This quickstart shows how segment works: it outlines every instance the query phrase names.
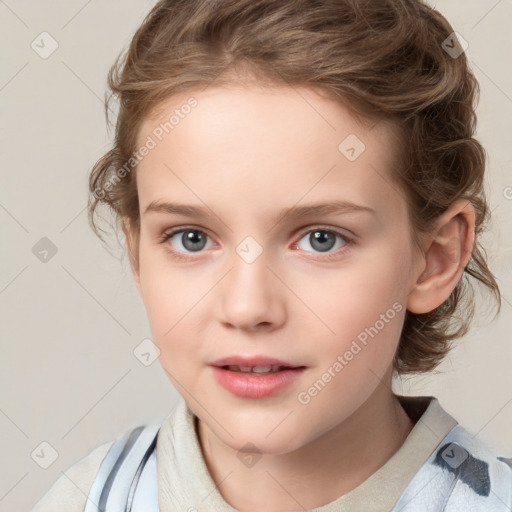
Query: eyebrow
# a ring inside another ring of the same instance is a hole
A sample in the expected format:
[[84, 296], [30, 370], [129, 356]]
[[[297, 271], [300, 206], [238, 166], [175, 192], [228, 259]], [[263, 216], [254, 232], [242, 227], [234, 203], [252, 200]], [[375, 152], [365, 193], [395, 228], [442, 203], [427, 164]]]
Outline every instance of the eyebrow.
[[[284, 208], [279, 212], [278, 218], [290, 217], [295, 218], [300, 218], [314, 216], [319, 216], [332, 214], [337, 215], [352, 213], [367, 213], [376, 214], [375, 210], [369, 207], [353, 203], [349, 201], [331, 201], [329, 202], [317, 203], [300, 206], [296, 206]], [[150, 212], [166, 214], [172, 214], [198, 218], [206, 218], [212, 215], [212, 211], [206, 207], [202, 207], [161, 201], [152, 201], [144, 211], [144, 215]]]

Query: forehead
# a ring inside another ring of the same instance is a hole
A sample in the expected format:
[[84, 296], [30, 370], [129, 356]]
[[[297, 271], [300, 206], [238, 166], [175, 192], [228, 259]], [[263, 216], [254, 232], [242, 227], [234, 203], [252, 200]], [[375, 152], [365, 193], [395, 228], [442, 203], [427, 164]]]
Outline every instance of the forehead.
[[[139, 129], [139, 143], [141, 143], [143, 135], [150, 133], [161, 123], [166, 123], [173, 117], [171, 131], [181, 124], [188, 117], [192, 117], [197, 125], [201, 124], [203, 130], [211, 129], [221, 137], [222, 132], [234, 126], [243, 126], [246, 130], [249, 124], [253, 130], [270, 134], [274, 127], [278, 131], [285, 126], [286, 132], [280, 132], [280, 139], [294, 135], [297, 131], [306, 132], [323, 132], [318, 135], [333, 134], [350, 127], [361, 134], [371, 131], [375, 138], [386, 133], [395, 136], [394, 124], [383, 120], [357, 119], [352, 114], [352, 110], [340, 102], [327, 97], [323, 90], [300, 86], [290, 86], [276, 85], [272, 86], [244, 85], [234, 83], [221, 86], [209, 86], [203, 90], [199, 89], [175, 94], [158, 104], [144, 120]], [[193, 108], [188, 107], [193, 102]]]
[[291, 87], [252, 87], [240, 86], [218, 87], [209, 86], [205, 91], [197, 90], [172, 96], [160, 105], [156, 114], [142, 122], [139, 134], [139, 146], [151, 139], [155, 146], [138, 165], [137, 176], [141, 201], [146, 203], [179, 189], [192, 198], [191, 191], [185, 191], [183, 177], [196, 190], [206, 191], [221, 200], [223, 191], [230, 195], [238, 186], [240, 194], [253, 198], [266, 196], [269, 204], [286, 192], [288, 204], [307, 194], [309, 199], [339, 190], [349, 200], [356, 199], [382, 205], [396, 199], [397, 190], [391, 179], [391, 172], [395, 162], [396, 133], [391, 123], [383, 121], [362, 125], [343, 104], [334, 101], [309, 88]]

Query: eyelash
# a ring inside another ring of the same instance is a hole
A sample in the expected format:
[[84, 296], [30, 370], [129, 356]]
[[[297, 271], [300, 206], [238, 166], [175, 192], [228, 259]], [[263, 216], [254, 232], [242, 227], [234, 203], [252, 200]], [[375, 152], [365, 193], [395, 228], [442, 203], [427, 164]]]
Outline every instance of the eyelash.
[[[330, 261], [338, 258], [342, 254], [349, 250], [354, 243], [354, 239], [336, 230], [329, 228], [325, 228], [321, 226], [316, 227], [302, 232], [298, 240], [294, 245], [298, 243], [306, 235], [315, 231], [319, 231], [336, 235], [342, 238], [345, 243], [345, 245], [333, 252], [323, 253], [327, 256], [320, 258], [314, 258], [320, 261]], [[177, 234], [189, 231], [196, 231], [208, 236], [206, 232], [193, 226], [184, 226], [163, 234], [160, 238], [159, 244], [165, 244], [164, 246], [165, 250], [173, 256], [173, 257], [183, 261], [191, 261], [195, 259], [194, 257], [185, 256], [180, 251], [176, 251], [170, 248], [169, 244], [166, 244], [167, 241]], [[199, 254], [202, 251], [198, 251]]]

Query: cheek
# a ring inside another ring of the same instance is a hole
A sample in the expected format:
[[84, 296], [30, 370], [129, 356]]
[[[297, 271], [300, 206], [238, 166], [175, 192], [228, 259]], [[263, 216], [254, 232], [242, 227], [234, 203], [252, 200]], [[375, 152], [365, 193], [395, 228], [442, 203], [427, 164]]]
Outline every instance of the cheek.
[[194, 322], [194, 306], [203, 294], [193, 294], [188, 287], [178, 279], [173, 279], [157, 274], [156, 268], [147, 273], [147, 278], [151, 280], [151, 285], [145, 288], [144, 302], [153, 341], [160, 351], [159, 358], [160, 364], [178, 391], [183, 394], [182, 385], [185, 385], [185, 392], [189, 387], [191, 382], [196, 380], [197, 365], [191, 364], [193, 360], [192, 354], [200, 357], [200, 336], [197, 331], [197, 322]]
[[[334, 425], [346, 418], [371, 396], [380, 383], [385, 382], [397, 348], [403, 324], [405, 313], [400, 294], [399, 275], [393, 275], [393, 265], [387, 266], [388, 274], [375, 269], [352, 273], [344, 279], [331, 280], [330, 285], [333, 292], [329, 301], [318, 301], [319, 313], [334, 334], [319, 326], [325, 333], [320, 338], [315, 346], [315, 368], [302, 391], [302, 399], [310, 399], [311, 412], [318, 411], [323, 415], [325, 424]], [[396, 273], [400, 275], [399, 268], [395, 266]], [[331, 407], [335, 402], [340, 407]]]
[[186, 307], [190, 302], [189, 295], [193, 294], [190, 286], [186, 286], [186, 281], [183, 277], [183, 271], [171, 271], [171, 266], [165, 262], [164, 251], [140, 247], [140, 281], [142, 297], [153, 336], [154, 342], [159, 346], [172, 338], [174, 333], [186, 318]]
[[[312, 308], [324, 322], [324, 359], [327, 355], [334, 361], [338, 355], [346, 354], [347, 366], [373, 368], [378, 375], [391, 363], [399, 341], [405, 315], [407, 262], [390, 250], [386, 253], [384, 248], [335, 275], [325, 276], [325, 287], [319, 287], [317, 283], [312, 299]], [[321, 289], [329, 291], [327, 301], [326, 295], [319, 293]]]
[[205, 340], [211, 339], [206, 332], [213, 323], [213, 297], [215, 293], [215, 285], [226, 269], [212, 270], [211, 265], [191, 265], [174, 263], [163, 247], [154, 247], [148, 241], [145, 246], [142, 239], [139, 255], [139, 262], [141, 294], [152, 335], [152, 340], [160, 351], [159, 359], [161, 365], [173, 382], [178, 391], [183, 391], [180, 382], [188, 388], [199, 383], [202, 362], [205, 358]]

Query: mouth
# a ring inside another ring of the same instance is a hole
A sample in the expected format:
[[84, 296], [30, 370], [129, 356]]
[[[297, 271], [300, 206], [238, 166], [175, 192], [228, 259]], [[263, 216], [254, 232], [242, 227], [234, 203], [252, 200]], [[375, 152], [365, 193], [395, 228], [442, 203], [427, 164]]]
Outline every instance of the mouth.
[[256, 372], [265, 373], [271, 371], [276, 371], [283, 368], [296, 368], [304, 366], [290, 362], [266, 356], [259, 355], [255, 356], [247, 356], [235, 355], [218, 359], [210, 363], [213, 366], [220, 367], [234, 371], [250, 371], [255, 369]]
[[250, 366], [228, 365], [224, 365], [219, 367], [220, 368], [234, 372], [242, 373], [246, 373], [256, 375], [266, 375], [286, 370], [293, 370], [302, 368], [306, 367], [294, 367], [283, 365], [270, 365]]
[[293, 364], [269, 358], [243, 358], [237, 357], [218, 360], [211, 364], [214, 376], [218, 384], [235, 396], [245, 398], [264, 398], [278, 393], [294, 383], [307, 367]]

